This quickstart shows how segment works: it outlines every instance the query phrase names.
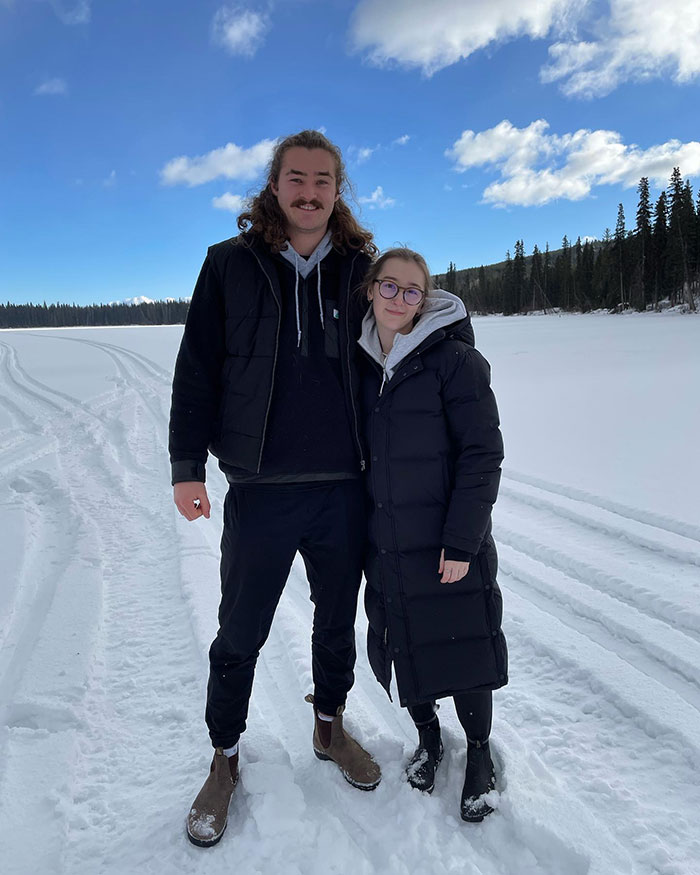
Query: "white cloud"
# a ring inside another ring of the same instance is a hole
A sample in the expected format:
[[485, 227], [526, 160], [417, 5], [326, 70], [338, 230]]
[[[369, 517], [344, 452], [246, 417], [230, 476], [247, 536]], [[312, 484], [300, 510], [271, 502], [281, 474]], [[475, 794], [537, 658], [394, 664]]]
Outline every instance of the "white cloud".
[[554, 138], [544, 135], [549, 125], [545, 120], [539, 120], [522, 129], [515, 128], [509, 121], [505, 120], [493, 128], [479, 133], [466, 129], [447, 155], [454, 159], [459, 170], [463, 170], [489, 163], [504, 162], [506, 169], [532, 164], [541, 152], [552, 151], [554, 147]]
[[389, 145], [378, 143], [372, 147], [360, 147], [353, 145], [349, 146], [346, 151], [347, 160], [359, 165], [366, 162], [376, 153], [383, 152], [389, 150], [393, 147], [406, 145], [411, 138], [410, 135], [405, 134], [391, 141]]
[[55, 95], [66, 95], [68, 90], [66, 81], [61, 78], [52, 78], [44, 81], [34, 89], [34, 95], [40, 96]]
[[267, 16], [261, 13], [252, 11], [239, 6], [223, 6], [215, 13], [211, 29], [213, 42], [224, 47], [232, 54], [252, 57], [262, 45], [270, 26]]
[[378, 186], [370, 196], [363, 197], [359, 197], [359, 202], [368, 205], [370, 209], [376, 209], [374, 208], [385, 209], [394, 206], [396, 202], [394, 198], [389, 197], [385, 195], [382, 186]]
[[269, 162], [276, 144], [275, 140], [265, 139], [247, 149], [232, 143], [203, 155], [192, 158], [182, 156], [174, 158], [165, 165], [160, 172], [162, 183], [168, 185], [185, 184], [191, 187], [209, 182], [220, 177], [230, 179], [247, 180], [256, 178]]
[[102, 183], [103, 187], [112, 187], [116, 185], [117, 175], [115, 170], [112, 170], [109, 175], [109, 176], [104, 179]]
[[549, 48], [550, 64], [541, 70], [542, 82], [560, 82], [563, 93], [572, 96], [589, 97], [605, 95], [627, 80], [642, 80], [669, 74], [678, 83], [688, 82], [700, 74], [700, 3], [682, 0], [609, 0], [609, 17], [595, 24], [597, 38], [589, 41], [564, 41], [555, 43]]
[[605, 95], [622, 83], [669, 75], [678, 83], [689, 82], [700, 75], [700, 4], [694, 0], [567, 0], [391, 0], [360, 0], [352, 17], [350, 38], [354, 49], [363, 52], [370, 62], [382, 66], [389, 64], [420, 69], [427, 77], [483, 48], [521, 37], [550, 40], [549, 63], [539, 72], [543, 83], [557, 83], [567, 96], [590, 97]]
[[212, 204], [215, 208], [229, 211], [237, 214], [240, 213], [243, 207], [245, 200], [242, 196], [227, 192], [222, 195], [212, 199]]
[[62, 23], [69, 25], [76, 25], [85, 24], [89, 22], [91, 18], [91, 0], [80, 0], [72, 4], [67, 4], [61, 0], [48, 0], [55, 13]]
[[626, 188], [635, 186], [643, 175], [659, 186], [665, 186], [674, 166], [680, 166], [684, 175], [697, 175], [700, 171], [700, 142], [692, 141], [685, 143], [673, 139], [645, 150], [634, 144], [623, 144], [621, 135], [614, 131], [581, 129], [573, 133], [559, 135], [548, 133], [549, 124], [541, 119], [520, 130], [505, 119], [493, 128], [477, 133], [467, 129], [445, 154], [454, 161], [456, 170], [463, 172], [476, 167], [492, 167], [500, 173], [500, 180], [490, 184], [483, 192], [483, 201], [497, 205], [541, 205], [556, 199], [579, 200], [589, 195], [594, 187], [601, 185], [620, 185]]
[[409, 135], [405, 135], [393, 140], [389, 145], [377, 144], [373, 147], [359, 147], [352, 145], [347, 149], [348, 160], [352, 161], [357, 164], [361, 164], [369, 160], [375, 153], [385, 151], [394, 146], [401, 146], [406, 145], [411, 138]]
[[373, 147], [360, 147], [352, 145], [346, 149], [347, 160], [359, 164], [366, 163], [373, 154], [382, 148], [380, 144]]
[[[62, 23], [70, 26], [75, 25], [85, 24], [89, 22], [91, 18], [91, 0], [77, 0], [73, 3], [66, 3], [61, 0], [46, 0]], [[11, 9], [15, 4], [15, 0], [0, 0], [0, 5]]]
[[355, 49], [364, 52], [371, 62], [380, 66], [390, 63], [420, 69], [428, 76], [491, 44], [526, 35], [535, 38], [544, 38], [554, 27], [559, 33], [568, 22], [577, 19], [590, 0], [460, 0], [361, 0], [354, 12], [351, 24], [351, 39]]

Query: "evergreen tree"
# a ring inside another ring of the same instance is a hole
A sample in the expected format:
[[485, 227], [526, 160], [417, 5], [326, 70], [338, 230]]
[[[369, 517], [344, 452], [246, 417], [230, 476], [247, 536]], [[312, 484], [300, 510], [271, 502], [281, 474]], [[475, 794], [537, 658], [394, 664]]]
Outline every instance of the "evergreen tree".
[[514, 286], [513, 263], [509, 249], [506, 254], [506, 259], [502, 282], [502, 312], [506, 315], [510, 315], [515, 312], [514, 307]]
[[696, 215], [691, 184], [689, 180], [686, 180], [683, 191], [682, 204], [682, 221], [685, 235], [687, 256], [688, 281], [689, 287], [686, 291], [686, 301], [693, 310], [694, 302], [693, 291], [695, 286], [698, 267], [696, 255], [697, 245], [697, 232]]
[[545, 309], [544, 295], [543, 290], [543, 258], [536, 243], [533, 249], [529, 279], [529, 291], [530, 309], [533, 311], [538, 309], [537, 303], [539, 300], [540, 304], [539, 309]]
[[571, 247], [567, 236], [565, 235], [562, 241], [562, 248], [555, 261], [553, 276], [553, 281], [551, 285], [550, 300], [554, 306], [570, 309], [571, 304], [572, 264]]
[[654, 222], [652, 233], [652, 243], [654, 272], [652, 297], [654, 309], [658, 309], [660, 300], [666, 296], [667, 290], [667, 269], [668, 237], [667, 220], [668, 210], [666, 193], [662, 191], [655, 205]]
[[548, 240], [546, 243], [543, 261], [543, 268], [542, 272], [543, 280], [542, 287], [545, 307], [551, 307], [551, 276], [552, 272], [551, 261], [551, 255]]
[[620, 309], [624, 309], [626, 305], [625, 288], [624, 282], [626, 262], [625, 257], [625, 241], [626, 235], [624, 209], [621, 202], [618, 206], [618, 211], [613, 246], [619, 281], [619, 301]]
[[676, 166], [672, 173], [668, 189], [668, 268], [671, 290], [671, 304], [677, 304], [679, 300], [685, 300], [691, 309], [695, 309], [690, 284], [690, 257], [689, 246], [691, 235], [694, 231], [694, 214], [691, 229], [688, 202], [692, 205], [692, 196], [689, 189], [684, 186], [680, 168]]
[[699, 190], [697, 199], [696, 210], [695, 235], [695, 267], [696, 271], [695, 278], [695, 285], [696, 289], [700, 281], [700, 192]]
[[513, 312], [521, 312], [523, 308], [527, 293], [527, 280], [523, 240], [518, 240], [515, 244], [515, 253], [513, 261]]
[[581, 282], [581, 275], [583, 267], [583, 249], [580, 236], [578, 235], [574, 250], [574, 267], [572, 273], [572, 302], [574, 307], [578, 310], [583, 309], [580, 290]]
[[586, 241], [583, 247], [581, 259], [581, 269], [579, 272], [579, 293], [581, 300], [581, 309], [585, 312], [591, 309], [593, 305], [593, 284], [595, 261], [595, 253], [593, 245], [590, 241]]
[[188, 301], [168, 302], [167, 307], [164, 302], [145, 303], [136, 305], [118, 304], [107, 305], [101, 304], [82, 306], [67, 304], [12, 304], [0, 305], [0, 328], [69, 327], [77, 327], [103, 325], [127, 325], [180, 324], [184, 323], [189, 305]]
[[477, 301], [477, 309], [481, 312], [488, 312], [493, 310], [490, 300], [488, 283], [487, 282], [485, 267], [482, 264], [478, 272], [477, 289], [477, 293], [476, 297]]
[[450, 261], [448, 270], [445, 276], [445, 282], [444, 286], [445, 290], [455, 294], [457, 289], [456, 268], [455, 264]]
[[641, 177], [638, 187], [639, 199], [636, 216], [636, 233], [638, 258], [635, 273], [635, 292], [632, 303], [639, 310], [644, 310], [653, 293], [655, 268], [653, 255], [652, 240], [651, 210], [648, 177]]
[[619, 298], [619, 281], [615, 269], [615, 263], [613, 255], [614, 239], [608, 227], [604, 231], [600, 247], [595, 261], [593, 273], [593, 307], [598, 308], [611, 308], [615, 307]]

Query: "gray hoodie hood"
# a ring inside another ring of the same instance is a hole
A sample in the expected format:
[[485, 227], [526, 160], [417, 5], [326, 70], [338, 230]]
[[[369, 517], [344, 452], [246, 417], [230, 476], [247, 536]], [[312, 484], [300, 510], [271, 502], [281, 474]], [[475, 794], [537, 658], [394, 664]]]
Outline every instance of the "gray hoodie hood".
[[400, 362], [437, 329], [444, 328], [466, 317], [467, 313], [464, 303], [458, 296], [441, 289], [431, 291], [425, 300], [423, 310], [417, 323], [407, 335], [397, 334], [390, 352], [386, 356], [382, 350], [372, 306], [370, 306], [363, 320], [361, 336], [358, 341], [359, 345], [376, 361], [382, 366], [384, 373], [384, 381], [390, 380]]
[[324, 327], [324, 321], [321, 290], [321, 276], [320, 263], [332, 249], [331, 234], [329, 229], [312, 253], [306, 258], [298, 254], [288, 240], [285, 249], [280, 250], [280, 255], [295, 267], [295, 301], [298, 347], [301, 343], [301, 326], [299, 310], [299, 297], [298, 290], [300, 274], [305, 280], [314, 268], [318, 266], [317, 277], [317, 294], [322, 327]]

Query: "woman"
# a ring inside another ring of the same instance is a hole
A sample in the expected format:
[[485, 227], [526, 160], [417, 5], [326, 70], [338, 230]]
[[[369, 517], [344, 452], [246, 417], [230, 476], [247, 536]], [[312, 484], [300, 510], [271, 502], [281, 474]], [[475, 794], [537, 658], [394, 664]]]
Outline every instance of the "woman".
[[491, 510], [497, 495], [503, 451], [495, 400], [489, 385], [489, 365], [474, 347], [471, 323], [461, 299], [443, 290], [433, 290], [429, 270], [421, 255], [405, 248], [386, 251], [370, 269], [362, 289], [370, 303], [359, 344], [364, 352], [362, 387], [365, 431], [371, 458], [368, 481], [371, 499], [366, 604], [369, 622], [368, 655], [376, 677], [389, 693], [393, 663], [401, 705], [407, 707], [417, 727], [420, 741], [406, 772], [409, 784], [430, 793], [443, 752], [435, 700], [451, 695], [467, 738], [467, 765], [460, 809], [463, 820], [480, 821], [493, 810], [484, 796], [495, 787], [495, 775], [489, 749], [492, 710], [491, 691], [507, 683], [507, 649], [501, 629], [502, 599], [496, 580], [497, 556], [491, 533]]

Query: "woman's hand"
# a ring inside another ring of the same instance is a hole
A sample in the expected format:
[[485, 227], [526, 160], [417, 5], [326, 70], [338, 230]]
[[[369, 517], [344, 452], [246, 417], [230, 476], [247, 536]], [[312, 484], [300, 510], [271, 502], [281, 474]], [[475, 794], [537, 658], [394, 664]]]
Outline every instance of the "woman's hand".
[[441, 577], [441, 583], [453, 583], [462, 579], [468, 572], [470, 566], [470, 562], [463, 562], [451, 560], [445, 561], [444, 556], [444, 548], [441, 552], [438, 573]]
[[191, 522], [200, 517], [210, 518], [210, 504], [204, 482], [187, 481], [174, 484], [174, 501], [181, 515]]

